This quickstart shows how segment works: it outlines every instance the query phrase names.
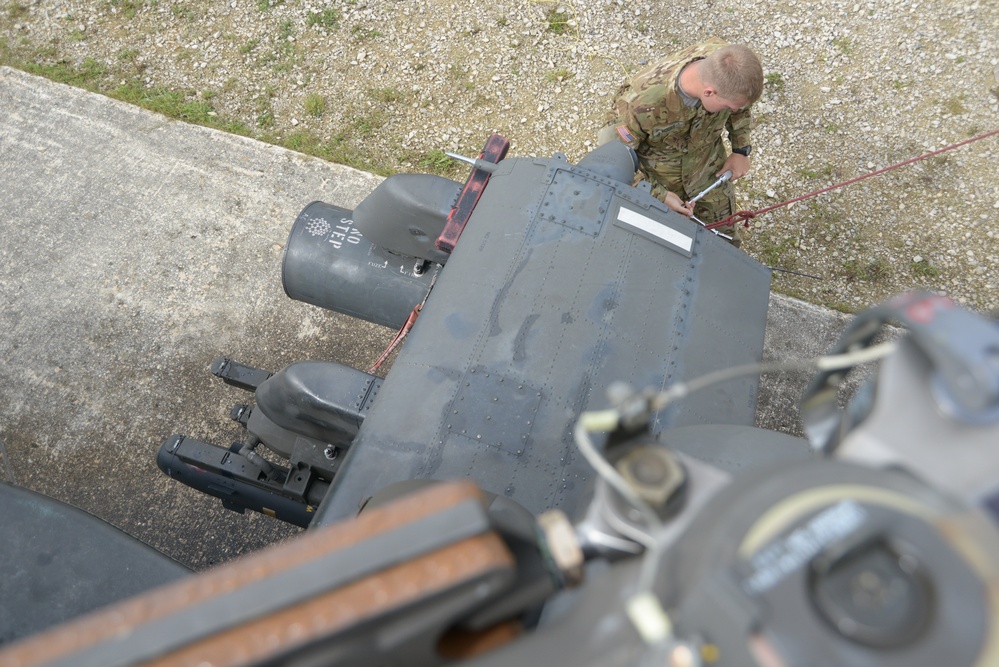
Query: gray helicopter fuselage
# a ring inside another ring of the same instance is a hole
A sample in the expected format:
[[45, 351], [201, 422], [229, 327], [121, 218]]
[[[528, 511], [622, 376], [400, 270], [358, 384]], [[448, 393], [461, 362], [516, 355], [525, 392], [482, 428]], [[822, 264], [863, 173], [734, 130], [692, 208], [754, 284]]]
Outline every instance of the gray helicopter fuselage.
[[[471, 478], [488, 491], [514, 499], [533, 513], [557, 506], [571, 513], [585, 504], [592, 491], [593, 475], [572, 444], [571, 427], [579, 412], [608, 405], [604, 391], [612, 382], [626, 380], [636, 387], [654, 387], [760, 359], [769, 297], [769, 271], [749, 256], [662, 205], [643, 188], [634, 188], [603, 169], [570, 164], [559, 156], [545, 159], [515, 158], [499, 161], [396, 360], [312, 523], [320, 526], [355, 514], [365, 499], [384, 486], [403, 480]], [[656, 417], [653, 429], [699, 424], [754, 424], [757, 379], [734, 380], [689, 398]]]

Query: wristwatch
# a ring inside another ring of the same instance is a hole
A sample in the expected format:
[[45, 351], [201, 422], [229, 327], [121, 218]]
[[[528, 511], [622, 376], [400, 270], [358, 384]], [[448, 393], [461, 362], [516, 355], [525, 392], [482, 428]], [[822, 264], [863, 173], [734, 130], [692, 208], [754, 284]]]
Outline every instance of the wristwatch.
[[737, 148], [733, 147], [732, 150], [733, 153], [737, 153], [747, 157], [751, 154], [752, 147], [751, 145], [747, 145], [742, 147]]

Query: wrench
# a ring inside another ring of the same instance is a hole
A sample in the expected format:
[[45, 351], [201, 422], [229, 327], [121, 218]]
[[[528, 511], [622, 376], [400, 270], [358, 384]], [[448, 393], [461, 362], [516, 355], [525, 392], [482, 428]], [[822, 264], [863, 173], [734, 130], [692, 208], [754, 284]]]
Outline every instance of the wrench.
[[686, 204], [689, 206], [693, 204], [702, 198], [713, 189], [732, 178], [733, 172], [730, 170], [726, 170], [715, 182], [693, 198]]

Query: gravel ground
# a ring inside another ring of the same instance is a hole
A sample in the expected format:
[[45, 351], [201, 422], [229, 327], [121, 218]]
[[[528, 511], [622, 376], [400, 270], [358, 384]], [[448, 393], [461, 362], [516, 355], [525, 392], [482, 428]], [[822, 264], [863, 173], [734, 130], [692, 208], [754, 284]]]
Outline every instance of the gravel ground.
[[[464, 168], [448, 163], [441, 150], [475, 154], [491, 131], [510, 138], [514, 156], [564, 154], [573, 162], [590, 150], [612, 95], [625, 76], [655, 58], [711, 35], [751, 44], [763, 61], [767, 84], [757, 112], [752, 171], [737, 186], [741, 208], [758, 209], [999, 128], [999, 3], [911, 0], [745, 2], [700, 0], [679, 4], [660, 0], [482, 3], [478, 6], [435, 0], [145, 0], [11, 0], [0, 11], [0, 56], [5, 63], [44, 73], [73, 71], [92, 87], [130, 99], [145, 93], [148, 101], [181, 92], [182, 116], [303, 149], [319, 147], [327, 156], [376, 171], [437, 171], [463, 180]], [[944, 291], [976, 309], [999, 310], [999, 187], [993, 166], [999, 156], [999, 137], [994, 137], [765, 215], [755, 221], [747, 251], [769, 265], [821, 276], [820, 280], [776, 273], [773, 289], [813, 302], [852, 311], [914, 286]]]

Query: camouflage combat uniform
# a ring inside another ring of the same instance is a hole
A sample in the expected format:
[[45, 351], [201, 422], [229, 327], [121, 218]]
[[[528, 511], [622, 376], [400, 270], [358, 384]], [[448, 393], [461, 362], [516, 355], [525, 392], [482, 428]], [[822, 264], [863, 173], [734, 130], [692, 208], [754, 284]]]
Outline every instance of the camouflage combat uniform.
[[[654, 195], [663, 200], [669, 190], [687, 201], [713, 183], [728, 155], [722, 140], [722, 131], [726, 129], [732, 146], [739, 147], [750, 145], [751, 114], [748, 108], [737, 112], [723, 111], [708, 114], [698, 100], [694, 107], [686, 105], [679, 88], [678, 77], [685, 66], [726, 45], [721, 39], [712, 38], [705, 42], [689, 47], [649, 67], [635, 76], [617, 92], [609, 120], [621, 140], [636, 150], [639, 156], [641, 172], [652, 182]], [[694, 214], [708, 224], [735, 212], [734, 189], [729, 181], [714, 190], [696, 203]], [[745, 237], [745, 230], [740, 224], [734, 231], [731, 227], [718, 230], [735, 236], [736, 246]]]

